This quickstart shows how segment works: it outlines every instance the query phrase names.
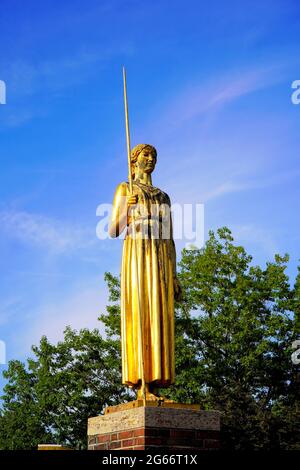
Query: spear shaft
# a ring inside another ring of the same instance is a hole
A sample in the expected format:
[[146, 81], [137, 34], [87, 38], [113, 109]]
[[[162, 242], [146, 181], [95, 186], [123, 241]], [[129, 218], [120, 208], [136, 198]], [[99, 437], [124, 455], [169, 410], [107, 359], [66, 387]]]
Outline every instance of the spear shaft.
[[[135, 266], [136, 280], [138, 303], [138, 322], [139, 350], [139, 363], [142, 377], [141, 378], [142, 382], [141, 387], [144, 406], [146, 405], [146, 396], [145, 379], [144, 362], [143, 339], [142, 316], [141, 302], [140, 293], [138, 274], [137, 242], [136, 240], [135, 221], [134, 213], [133, 211], [132, 224], [132, 235], [134, 246], [134, 260]], [[128, 174], [130, 194], [133, 195], [133, 187], [131, 165], [131, 144], [130, 139], [129, 120], [128, 105], [127, 92], [126, 71], [124, 66], [123, 69], [123, 75], [124, 97], [125, 116], [126, 130], [127, 154], [128, 158]]]

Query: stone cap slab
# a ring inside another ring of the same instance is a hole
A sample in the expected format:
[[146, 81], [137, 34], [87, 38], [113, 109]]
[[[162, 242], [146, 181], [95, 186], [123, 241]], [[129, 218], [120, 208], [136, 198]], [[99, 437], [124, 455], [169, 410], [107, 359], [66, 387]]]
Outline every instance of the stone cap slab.
[[213, 410], [208, 411], [192, 409], [170, 407], [156, 406], [138, 406], [131, 408], [121, 410], [106, 414], [102, 416], [93, 417], [88, 420], [88, 435], [90, 436], [115, 432], [124, 431], [136, 428], [170, 428], [198, 430], [207, 430], [220, 431], [220, 412]]

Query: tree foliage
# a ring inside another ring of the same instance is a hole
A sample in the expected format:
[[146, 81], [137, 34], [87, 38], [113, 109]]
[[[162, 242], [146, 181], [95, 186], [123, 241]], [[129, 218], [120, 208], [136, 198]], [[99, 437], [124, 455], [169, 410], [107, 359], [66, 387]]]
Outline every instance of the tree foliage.
[[[180, 264], [180, 278], [184, 293], [183, 303], [177, 307], [177, 382], [168, 395], [175, 400], [201, 403], [206, 408], [219, 409], [222, 413], [224, 447], [236, 449], [286, 447], [300, 445], [299, 438], [296, 434], [299, 427], [299, 409], [295, 379], [295, 366], [291, 363], [292, 343], [297, 336], [294, 314], [297, 291], [290, 287], [286, 272], [288, 257], [276, 255], [274, 262], [269, 262], [264, 269], [252, 265], [252, 259], [243, 248], [234, 244], [230, 231], [225, 228], [219, 230], [217, 236], [212, 231], [204, 248], [200, 250], [184, 250]], [[285, 422], [290, 415], [289, 425]], [[181, 348], [186, 354], [179, 354]]]
[[42, 337], [39, 347], [33, 347], [34, 358], [28, 359], [27, 367], [17, 361], [11, 361], [7, 370], [4, 375], [8, 382], [4, 389], [3, 403], [0, 421], [0, 449], [29, 449], [36, 448], [38, 443], [46, 442], [68, 444], [77, 449], [86, 448], [87, 422], [88, 417], [99, 415], [104, 406], [117, 404], [127, 399], [126, 390], [121, 386], [120, 363], [120, 353], [115, 341], [103, 339], [98, 330], [90, 331], [86, 329], [82, 330], [78, 333], [67, 327], [64, 334], [64, 340], [55, 345], [49, 343], [46, 337]]
[[[288, 256], [276, 255], [274, 261], [268, 262], [264, 268], [255, 265], [243, 247], [235, 245], [230, 231], [225, 227], [216, 233], [211, 232], [203, 249], [183, 250], [178, 274], [183, 290], [183, 299], [176, 307], [176, 384], [161, 393], [178, 402], [200, 403], [203, 408], [220, 410], [222, 418], [222, 446], [228, 449], [300, 449], [299, 428], [299, 385], [296, 366], [291, 362], [292, 342], [299, 337], [300, 287], [300, 269], [294, 287], [290, 286], [287, 274]], [[63, 341], [53, 346], [44, 336], [38, 347], [33, 347], [34, 357], [28, 360], [27, 366], [17, 361], [11, 361], [5, 374], [7, 384], [4, 390], [2, 409], [0, 413], [0, 449], [21, 449], [34, 448], [42, 441], [68, 443], [77, 448], [85, 448], [87, 417], [99, 414], [104, 406], [124, 401], [130, 397], [127, 390], [121, 386], [120, 363], [120, 279], [107, 272], [105, 276], [110, 295], [110, 304], [100, 318], [105, 327], [106, 339], [97, 331], [82, 330], [78, 333], [67, 327]]]

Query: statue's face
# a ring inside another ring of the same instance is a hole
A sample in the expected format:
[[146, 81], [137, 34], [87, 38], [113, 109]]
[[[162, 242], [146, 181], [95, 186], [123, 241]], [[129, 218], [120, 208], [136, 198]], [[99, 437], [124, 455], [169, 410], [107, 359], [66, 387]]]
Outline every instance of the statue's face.
[[136, 167], [146, 173], [150, 173], [151, 174], [154, 170], [156, 163], [156, 156], [150, 151], [152, 150], [144, 149], [139, 153], [136, 163]]

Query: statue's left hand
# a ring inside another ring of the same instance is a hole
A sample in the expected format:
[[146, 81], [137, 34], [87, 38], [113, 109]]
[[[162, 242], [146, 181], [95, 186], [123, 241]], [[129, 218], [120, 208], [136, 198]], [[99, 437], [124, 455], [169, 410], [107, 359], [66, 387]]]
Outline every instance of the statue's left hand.
[[177, 302], [180, 302], [182, 299], [182, 288], [180, 283], [177, 277], [174, 277], [174, 297]]

